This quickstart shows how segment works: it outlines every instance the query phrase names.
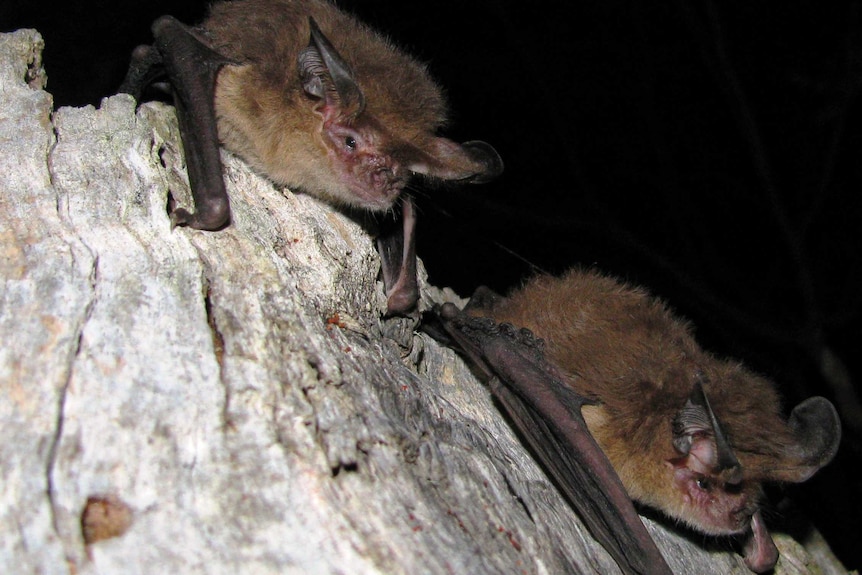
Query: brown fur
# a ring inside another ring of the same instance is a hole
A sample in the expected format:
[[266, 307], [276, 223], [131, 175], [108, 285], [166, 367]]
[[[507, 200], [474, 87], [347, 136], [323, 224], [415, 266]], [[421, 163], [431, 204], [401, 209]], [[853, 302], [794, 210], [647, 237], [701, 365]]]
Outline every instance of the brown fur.
[[[779, 398], [772, 384], [734, 362], [721, 360], [701, 349], [695, 341], [689, 324], [674, 317], [665, 304], [638, 288], [634, 288], [594, 272], [574, 270], [560, 278], [540, 276], [493, 307], [489, 314], [481, 310], [474, 315], [490, 315], [496, 320], [527, 328], [546, 341], [545, 356], [565, 373], [569, 384], [583, 396], [598, 400], [598, 405], [583, 408], [589, 429], [607, 455], [632, 498], [657, 508], [708, 533], [738, 532], [747, 527], [750, 516], [757, 508], [762, 480], [792, 478], [795, 462], [787, 458], [785, 448], [796, 440], [782, 415]], [[674, 485], [674, 469], [671, 462], [680, 455], [672, 444], [671, 422], [686, 402], [698, 377], [703, 379], [707, 396], [745, 473], [739, 494], [715, 494], [713, 511], [682, 496]]]
[[220, 138], [225, 146], [277, 182], [299, 188], [337, 203], [354, 203], [329, 165], [325, 146], [321, 141], [321, 121], [314, 112], [315, 102], [303, 93], [298, 74], [297, 55], [309, 42], [309, 16], [314, 18], [321, 30], [352, 69], [367, 104], [361, 121], [378, 127], [382, 150], [406, 164], [417, 159], [418, 150], [444, 156], [456, 172], [475, 172], [478, 168], [465, 157], [449, 153], [448, 142], [434, 136], [446, 121], [446, 104], [440, 89], [429, 76], [424, 66], [398, 50], [386, 39], [327, 2], [318, 0], [243, 0], [216, 3], [200, 28], [212, 49], [237, 62], [222, 69], [218, 79], [216, 102]]

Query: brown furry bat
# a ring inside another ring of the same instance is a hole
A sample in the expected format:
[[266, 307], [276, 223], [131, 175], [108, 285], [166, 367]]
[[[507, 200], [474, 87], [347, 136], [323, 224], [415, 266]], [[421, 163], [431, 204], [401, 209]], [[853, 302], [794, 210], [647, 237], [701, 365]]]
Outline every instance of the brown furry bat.
[[[665, 304], [640, 290], [594, 272], [573, 271], [560, 278], [540, 276], [505, 298], [479, 289], [463, 312], [448, 303], [440, 313], [447, 331], [490, 377], [504, 381], [493, 390], [564, 491], [592, 491], [591, 477], [602, 477], [602, 489], [615, 490], [615, 479], [606, 475], [615, 471], [629, 497], [705, 533], [717, 535], [746, 534], [745, 557], [747, 566], [758, 573], [773, 568], [778, 554], [760, 514], [763, 482], [803, 482], [834, 457], [840, 440], [840, 423], [833, 405], [824, 398], [810, 398], [793, 409], [788, 420], [783, 417], [778, 393], [773, 384], [735, 362], [718, 359], [697, 346], [689, 324], [674, 317]], [[587, 481], [559, 468], [559, 458], [575, 458], [589, 470]], [[614, 469], [610, 472], [600, 463], [585, 437], [591, 434]], [[549, 420], [564, 430], [546, 428]], [[596, 515], [601, 511], [588, 509], [581, 514]], [[605, 494], [590, 495], [599, 501]], [[636, 564], [629, 571], [642, 572]], [[533, 332], [518, 331], [507, 324]], [[640, 526], [628, 524], [633, 532]]]
[[[425, 68], [376, 33], [324, 0], [235, 0], [215, 3], [201, 25], [192, 29], [165, 15], [153, 23], [154, 45], [137, 47], [127, 78], [120, 90], [139, 97], [145, 87], [164, 74], [173, 89], [196, 209], [193, 213], [183, 208], [172, 208], [172, 222], [210, 231], [227, 225], [230, 212], [218, 150], [219, 142], [274, 181], [320, 197], [333, 203], [375, 211], [389, 211], [413, 174], [451, 181], [483, 182], [502, 172], [502, 162], [492, 147], [478, 140], [459, 145], [435, 134], [446, 122], [446, 104], [438, 86], [431, 80]], [[409, 198], [404, 199], [404, 233], [383, 241], [381, 248], [390, 312], [409, 311], [418, 296], [415, 276], [414, 217]]]

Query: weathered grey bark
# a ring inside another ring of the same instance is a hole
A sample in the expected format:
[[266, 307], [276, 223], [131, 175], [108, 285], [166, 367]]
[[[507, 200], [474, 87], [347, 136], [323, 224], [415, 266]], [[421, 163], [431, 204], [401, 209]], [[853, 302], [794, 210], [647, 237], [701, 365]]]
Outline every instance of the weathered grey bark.
[[[381, 321], [384, 298], [376, 277], [379, 264], [370, 236], [350, 219], [308, 197], [275, 188], [225, 154], [234, 223], [217, 234], [170, 227], [165, 207], [169, 190], [185, 206], [189, 200], [173, 109], [160, 104], [139, 107], [125, 95], [105, 99], [100, 107], [53, 109], [40, 63], [41, 37], [32, 30], [0, 35], [0, 429], [0, 573], [470, 573], [614, 573], [618, 570], [545, 478], [461, 360], [400, 320]], [[679, 573], [748, 573], [740, 558], [721, 544], [709, 548], [647, 520], [672, 568]], [[808, 547], [779, 534], [780, 573], [844, 572], [822, 542]], [[382, 333], [400, 333], [403, 347]]]

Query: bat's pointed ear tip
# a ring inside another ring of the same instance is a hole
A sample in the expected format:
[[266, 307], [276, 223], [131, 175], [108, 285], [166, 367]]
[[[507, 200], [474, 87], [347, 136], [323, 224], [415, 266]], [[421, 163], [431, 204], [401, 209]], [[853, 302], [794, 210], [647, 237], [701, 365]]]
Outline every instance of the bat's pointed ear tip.
[[475, 140], [462, 143], [462, 147], [470, 156], [474, 160], [483, 166], [483, 170], [472, 176], [469, 180], [470, 183], [486, 183], [496, 178], [502, 174], [504, 170], [503, 160], [495, 149], [489, 144], [483, 141]]

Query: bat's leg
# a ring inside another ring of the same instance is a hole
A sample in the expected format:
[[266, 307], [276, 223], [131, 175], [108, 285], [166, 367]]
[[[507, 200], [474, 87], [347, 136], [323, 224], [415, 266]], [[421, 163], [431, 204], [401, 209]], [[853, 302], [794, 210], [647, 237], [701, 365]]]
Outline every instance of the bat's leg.
[[595, 537], [614, 558], [625, 574], [671, 574], [670, 569], [644, 526], [614, 469], [588, 430], [581, 413], [581, 407], [589, 402], [563, 383], [555, 368], [545, 360], [541, 348], [542, 343], [526, 330], [518, 330], [507, 324], [498, 324], [488, 319], [467, 316], [452, 304], [444, 304], [440, 310], [440, 318], [445, 330], [479, 369], [490, 377], [489, 384], [492, 391], [563, 494], [577, 511]]
[[191, 189], [195, 205], [194, 214], [182, 208], [174, 209], [170, 216], [174, 225], [187, 225], [194, 228], [210, 230], [219, 229], [228, 223], [230, 212], [229, 203], [223, 179], [214, 103], [216, 79], [219, 69], [230, 62], [204, 44], [191, 29], [170, 16], [163, 16], [153, 23], [154, 44], [173, 90]]
[[402, 227], [386, 233], [378, 238], [377, 245], [381, 260], [382, 273], [387, 296], [387, 315], [405, 314], [412, 310], [419, 298], [419, 292], [416, 267], [416, 259], [415, 232], [416, 218], [414, 205], [410, 197], [405, 195], [402, 198]]

